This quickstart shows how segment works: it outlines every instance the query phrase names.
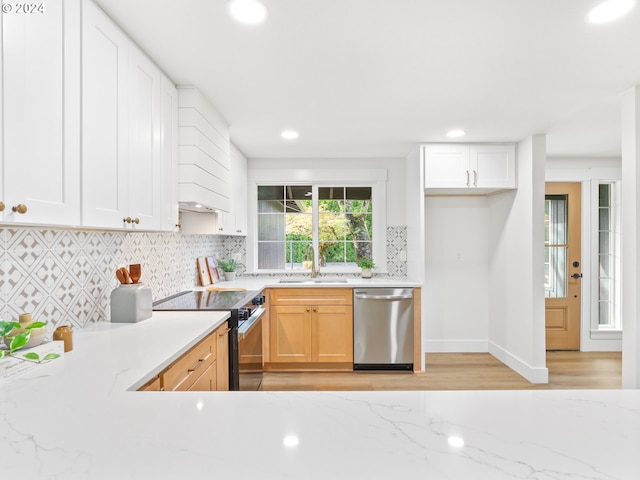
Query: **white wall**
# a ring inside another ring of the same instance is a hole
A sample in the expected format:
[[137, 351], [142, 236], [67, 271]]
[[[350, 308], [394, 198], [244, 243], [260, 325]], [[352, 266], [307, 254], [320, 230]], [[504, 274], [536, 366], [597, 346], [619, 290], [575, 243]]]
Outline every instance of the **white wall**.
[[406, 200], [405, 187], [405, 159], [295, 159], [248, 159], [248, 171], [267, 169], [300, 169], [349, 170], [386, 169], [388, 173], [386, 202], [387, 214], [387, 226], [406, 226], [405, 204]]
[[488, 352], [488, 265], [489, 255], [488, 232], [488, 197], [425, 197], [425, 275], [423, 291], [424, 330], [423, 337], [426, 351], [433, 352]]
[[[410, 260], [407, 264], [407, 276], [417, 282], [423, 282], [425, 276], [424, 261], [424, 237], [425, 233], [424, 220], [424, 167], [421, 154], [422, 146], [417, 146], [408, 156], [405, 162], [405, 182], [404, 186], [406, 202], [405, 209], [407, 228], [407, 256]], [[425, 316], [424, 312], [425, 304], [423, 297], [423, 313], [422, 317], [423, 323], [422, 331], [424, 331]]]
[[489, 243], [491, 247], [489, 261], [489, 352], [533, 383], [548, 383], [548, 371], [546, 367], [544, 293], [544, 194], [545, 136], [534, 136], [519, 142], [517, 153], [517, 173], [518, 189], [489, 197]]
[[640, 286], [640, 166], [640, 85], [625, 91], [622, 97], [622, 120], [621, 124], [622, 138], [622, 241], [622, 279], [623, 283], [622, 304], [623, 338], [622, 371], [622, 388], [640, 388], [640, 329], [638, 323], [638, 315], [640, 315], [640, 297], [638, 293]]

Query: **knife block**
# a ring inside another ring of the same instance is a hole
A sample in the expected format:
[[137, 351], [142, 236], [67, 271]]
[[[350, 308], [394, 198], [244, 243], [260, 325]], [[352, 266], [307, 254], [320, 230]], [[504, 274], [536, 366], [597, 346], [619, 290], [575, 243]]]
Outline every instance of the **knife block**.
[[111, 305], [111, 322], [118, 323], [136, 323], [152, 316], [152, 296], [151, 289], [143, 284], [140, 283], [136, 284], [121, 285], [112, 291], [110, 299]]

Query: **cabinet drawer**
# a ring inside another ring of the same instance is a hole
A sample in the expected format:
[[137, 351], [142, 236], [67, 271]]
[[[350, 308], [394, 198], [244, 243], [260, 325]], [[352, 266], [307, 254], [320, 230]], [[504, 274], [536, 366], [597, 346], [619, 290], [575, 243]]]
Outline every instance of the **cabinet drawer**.
[[161, 384], [160, 377], [156, 376], [144, 385], [137, 390], [140, 391], [160, 391], [161, 389]]
[[215, 391], [217, 388], [217, 363], [213, 362], [195, 381], [188, 389], [188, 391]]
[[161, 379], [164, 390], [168, 391], [175, 390], [188, 390], [200, 376], [216, 359], [216, 332], [208, 336], [179, 359], [161, 374]]
[[352, 305], [352, 288], [319, 288], [275, 288], [270, 290], [270, 301], [272, 305]]

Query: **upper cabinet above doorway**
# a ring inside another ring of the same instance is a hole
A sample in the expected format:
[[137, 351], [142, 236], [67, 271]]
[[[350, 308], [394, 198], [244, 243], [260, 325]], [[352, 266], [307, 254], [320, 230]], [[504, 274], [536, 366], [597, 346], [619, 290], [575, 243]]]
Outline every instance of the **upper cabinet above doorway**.
[[423, 146], [423, 156], [425, 164], [425, 193], [431, 195], [484, 195], [501, 190], [516, 188], [516, 162], [515, 145], [511, 144], [428, 144]]

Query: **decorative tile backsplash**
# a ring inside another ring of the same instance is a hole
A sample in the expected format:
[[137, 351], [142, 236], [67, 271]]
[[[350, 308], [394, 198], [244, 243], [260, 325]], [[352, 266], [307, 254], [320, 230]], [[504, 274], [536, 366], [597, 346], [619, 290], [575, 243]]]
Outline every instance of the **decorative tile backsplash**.
[[21, 312], [32, 312], [34, 319], [48, 322], [49, 335], [59, 324], [70, 324], [79, 327], [110, 318], [110, 292], [119, 285], [115, 275], [116, 268], [139, 262], [142, 267], [141, 281], [151, 287], [154, 300], [188, 289], [198, 283], [196, 257], [205, 256], [222, 257], [225, 243], [233, 243], [233, 237], [228, 237], [166, 233], [81, 231], [26, 228], [2, 228], [0, 232], [0, 319], [16, 319]]
[[386, 249], [387, 255], [387, 274], [392, 277], [406, 277], [407, 273], [407, 226], [396, 227], [387, 227], [386, 235], [387, 245]]
[[[199, 284], [196, 262], [197, 257], [212, 256], [217, 259], [233, 257], [242, 264], [238, 272], [243, 273], [246, 262], [246, 237], [227, 236], [187, 235], [172, 233], [116, 232], [63, 230], [32, 228], [0, 228], [0, 320], [16, 319], [20, 313], [31, 312], [35, 320], [48, 322], [49, 337], [57, 325], [68, 324], [81, 328], [98, 321], [108, 321], [110, 317], [110, 292], [119, 285], [115, 275], [116, 268], [139, 262], [142, 267], [141, 281], [152, 288], [154, 301]], [[389, 276], [404, 277], [407, 271], [406, 251], [407, 245], [407, 227], [387, 227], [387, 268]]]

